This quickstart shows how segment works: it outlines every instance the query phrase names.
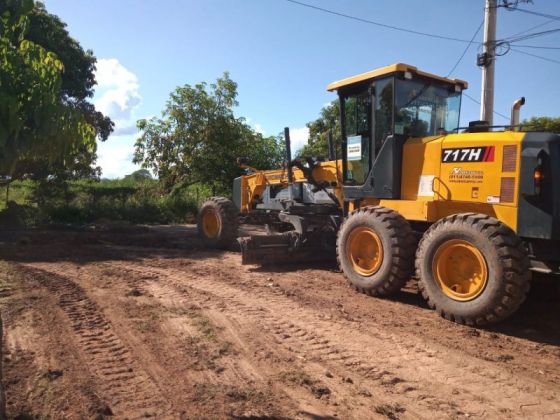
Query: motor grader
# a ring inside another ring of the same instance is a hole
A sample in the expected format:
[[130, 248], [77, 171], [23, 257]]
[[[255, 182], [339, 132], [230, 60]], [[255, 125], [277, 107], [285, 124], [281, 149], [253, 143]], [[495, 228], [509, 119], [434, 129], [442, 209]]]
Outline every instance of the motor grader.
[[[339, 93], [342, 155], [332, 157], [334, 148], [330, 143], [330, 160], [308, 157], [291, 158], [289, 133], [286, 129], [286, 164], [280, 169], [262, 171], [252, 168], [243, 159], [239, 162], [248, 172], [233, 181], [233, 200], [212, 197], [201, 206], [198, 218], [198, 230], [207, 246], [228, 247], [238, 239], [244, 264], [261, 264], [336, 256], [340, 268], [350, 284], [360, 292], [382, 297], [397, 293], [413, 276], [418, 279], [420, 291], [430, 307], [449, 320], [470, 325], [485, 325], [505, 319], [521, 305], [529, 289], [532, 271], [559, 273], [560, 262], [560, 135], [519, 131], [519, 110], [525, 99], [514, 102], [511, 125], [504, 127], [490, 127], [483, 121], [471, 122], [467, 128], [458, 128], [462, 91], [468, 87], [465, 81], [436, 76], [405, 64], [395, 64], [332, 83], [327, 89]], [[238, 221], [266, 226], [268, 234], [238, 238]]]

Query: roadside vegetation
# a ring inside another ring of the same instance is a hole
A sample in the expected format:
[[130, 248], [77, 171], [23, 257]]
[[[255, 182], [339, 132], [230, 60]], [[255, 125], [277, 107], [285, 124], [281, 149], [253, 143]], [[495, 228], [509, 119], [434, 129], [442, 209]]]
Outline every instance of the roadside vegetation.
[[[139, 132], [132, 161], [144, 168], [122, 179], [114, 180], [102, 179], [102, 170], [97, 164], [97, 144], [107, 140], [115, 128], [112, 120], [96, 109], [94, 103], [96, 59], [93, 51], [85, 49], [68, 33], [65, 23], [47, 11], [43, 3], [30, 0], [11, 0], [0, 3], [0, 151], [0, 192], [5, 189], [6, 195], [0, 202], [0, 225], [4, 227], [28, 227], [55, 224], [85, 224], [100, 221], [124, 221], [132, 223], [177, 223], [193, 221], [198, 205], [210, 195], [230, 196], [232, 179], [244, 173], [236, 163], [238, 157], [248, 158], [249, 166], [266, 169], [284, 165], [284, 148], [281, 135], [265, 136], [253, 129], [244, 118], [236, 115], [237, 85], [226, 72], [213, 83], [186, 84], [173, 90], [159, 117], [138, 120], [137, 127]], [[308, 123], [310, 141], [299, 153], [306, 156], [327, 157], [329, 133], [334, 137], [336, 156], [342, 156], [338, 102], [335, 101], [321, 109], [317, 119]], [[534, 117], [524, 122], [524, 130], [560, 132], [560, 118]]]
[[198, 184], [166, 191], [162, 190], [160, 182], [150, 177], [143, 179], [132, 176], [128, 176], [123, 179], [111, 180], [93, 180], [89, 179], [73, 180], [60, 183], [49, 182], [41, 183], [30, 180], [16, 181], [3, 188], [8, 189], [7, 195], [0, 205], [0, 225], [7, 227], [37, 227], [49, 225], [81, 225], [93, 223], [108, 223], [123, 222], [147, 224], [190, 223], [194, 221], [197, 208], [212, 192], [208, 186]]

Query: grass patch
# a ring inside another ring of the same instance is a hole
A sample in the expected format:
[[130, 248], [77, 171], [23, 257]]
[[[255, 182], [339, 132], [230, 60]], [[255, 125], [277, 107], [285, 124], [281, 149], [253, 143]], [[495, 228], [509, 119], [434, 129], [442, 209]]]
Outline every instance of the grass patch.
[[203, 337], [210, 341], [217, 341], [217, 337], [216, 328], [210, 319], [200, 314], [196, 314], [196, 315], [192, 321], [195, 327], [196, 327]]
[[197, 312], [192, 312], [188, 314], [192, 317], [191, 322], [196, 327], [198, 334], [189, 336], [185, 339], [184, 344], [186, 352], [190, 355], [193, 360], [191, 367], [196, 370], [211, 370], [220, 373], [225, 369], [220, 365], [220, 359], [228, 355], [237, 354], [232, 343], [219, 337], [218, 332], [221, 329], [214, 325], [210, 319]]
[[301, 386], [310, 386], [314, 385], [317, 381], [311, 378], [311, 376], [305, 372], [301, 370], [295, 370], [283, 372], [278, 376], [281, 381], [287, 383], [292, 383]]
[[394, 420], [399, 419], [399, 414], [404, 413], [406, 410], [401, 404], [397, 403], [392, 403], [390, 404], [383, 404], [375, 406], [375, 412], [384, 416], [389, 419]]
[[314, 396], [319, 399], [323, 397], [331, 394], [330, 389], [323, 384], [318, 380], [314, 379], [308, 374], [302, 370], [292, 370], [290, 371], [283, 372], [278, 375], [279, 380], [285, 383], [289, 383], [309, 389]]
[[136, 325], [138, 330], [143, 333], [148, 333], [155, 332], [159, 325], [161, 321], [161, 315], [157, 312], [157, 308], [154, 308], [150, 305], [141, 305], [148, 308], [149, 308], [149, 312], [147, 316], [141, 319]]

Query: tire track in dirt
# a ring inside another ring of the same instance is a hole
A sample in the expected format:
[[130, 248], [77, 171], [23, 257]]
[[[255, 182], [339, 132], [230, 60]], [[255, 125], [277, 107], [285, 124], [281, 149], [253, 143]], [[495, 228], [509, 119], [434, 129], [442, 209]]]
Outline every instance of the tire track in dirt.
[[22, 266], [22, 271], [30, 276], [53, 295], [58, 298], [58, 306], [66, 314], [76, 338], [77, 347], [82, 351], [87, 366], [100, 382], [100, 388], [114, 415], [123, 416], [125, 412], [128, 418], [156, 417], [161, 418], [169, 415], [167, 405], [158, 388], [136, 360], [130, 350], [117, 336], [112, 326], [103, 315], [96, 303], [91, 300], [80, 286], [65, 276], [35, 267]]
[[[428, 412], [435, 409], [450, 416], [465, 413], [486, 417], [514, 416], [535, 417], [560, 415], [560, 402], [554, 390], [537, 382], [519, 378], [486, 362], [466, 356], [457, 356], [427, 347], [424, 343], [408, 341], [411, 337], [400, 337], [378, 327], [360, 333], [351, 323], [336, 321], [323, 321], [317, 311], [309, 310], [287, 298], [282, 292], [273, 288], [263, 296], [245, 291], [225, 283], [232, 272], [217, 270], [208, 275], [208, 266], [198, 272], [195, 266], [184, 272], [173, 269], [150, 266], [150, 261], [144, 261], [142, 266], [124, 264], [129, 271], [133, 266], [139, 275], [159, 276], [159, 280], [152, 280], [159, 289], [163, 280], [173, 287], [167, 296], [161, 296], [167, 300], [192, 299], [192, 293], [180, 292], [186, 287], [188, 291], [198, 293], [206, 305], [217, 304], [230, 315], [238, 318], [240, 322], [253, 322], [273, 334], [282, 345], [300, 356], [343, 370], [348, 369], [376, 383], [378, 389], [385, 389], [386, 398], [409, 406], [408, 402], [412, 399], [417, 401], [418, 415], [428, 416]], [[406, 397], [395, 398], [397, 393]], [[214, 280], [215, 276], [225, 281]]]

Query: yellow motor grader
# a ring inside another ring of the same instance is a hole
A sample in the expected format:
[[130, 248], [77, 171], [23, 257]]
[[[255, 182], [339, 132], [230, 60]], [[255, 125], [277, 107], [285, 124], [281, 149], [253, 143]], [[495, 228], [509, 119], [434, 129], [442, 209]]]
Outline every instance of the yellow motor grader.
[[[481, 121], [471, 122], [467, 128], [458, 128], [462, 91], [468, 87], [465, 81], [440, 77], [405, 64], [395, 64], [329, 84], [328, 91], [337, 91], [340, 102], [342, 155], [328, 160], [309, 157], [291, 158], [289, 130], [285, 133], [287, 157], [284, 168], [263, 171], [250, 168], [247, 161], [239, 161], [248, 173], [233, 181], [233, 199], [211, 197], [199, 210], [198, 227], [202, 239], [208, 246], [227, 247], [239, 239], [243, 264], [261, 264], [336, 256], [340, 268], [351, 285], [361, 292], [382, 297], [396, 293], [413, 276], [417, 276], [422, 296], [445, 318], [470, 325], [495, 323], [511, 315], [522, 303], [529, 289], [532, 271], [558, 273], [560, 264], [560, 135], [519, 131], [519, 110], [525, 99], [514, 102], [511, 125], [500, 129]], [[267, 235], [238, 238], [238, 220], [267, 226]]]

